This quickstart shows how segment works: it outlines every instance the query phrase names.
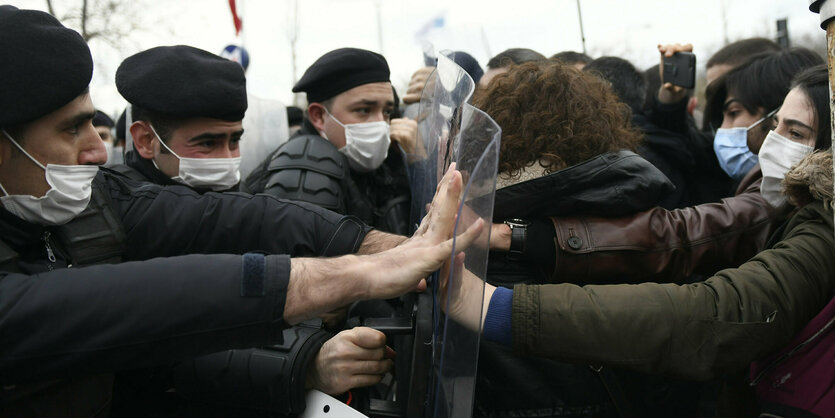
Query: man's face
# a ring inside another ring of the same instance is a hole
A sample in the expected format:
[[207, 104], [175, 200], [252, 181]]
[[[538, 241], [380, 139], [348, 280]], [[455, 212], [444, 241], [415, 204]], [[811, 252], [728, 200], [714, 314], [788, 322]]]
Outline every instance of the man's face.
[[[240, 156], [239, 143], [243, 134], [242, 121], [231, 122], [223, 120], [208, 118], [190, 118], [168, 136], [166, 144], [176, 155], [182, 158], [232, 158]], [[137, 149], [143, 158], [155, 160], [160, 170], [169, 177], [176, 177], [179, 173], [179, 160], [161, 145], [158, 138], [148, 129], [142, 129], [147, 134], [146, 141], [137, 141]], [[143, 128], [147, 127], [147, 122], [137, 121]]]
[[328, 116], [324, 111], [324, 106], [319, 103], [313, 103], [309, 108], [311, 121], [318, 130], [325, 133], [330, 142], [338, 148], [344, 147], [346, 142], [344, 128], [337, 123], [334, 118], [338, 119], [344, 125], [359, 123], [385, 121], [390, 123], [390, 116], [394, 106], [394, 99], [391, 82], [378, 82], [359, 86], [341, 93], [333, 98], [330, 113], [333, 117]]
[[[61, 108], [34, 121], [27, 124], [14, 138], [32, 157], [45, 166], [49, 164], [68, 165], [100, 165], [105, 163], [107, 159], [106, 151], [102, 141], [92, 124], [95, 111], [89, 93], [83, 93]], [[46, 181], [44, 170], [34, 163], [16, 148], [4, 135], [0, 134], [0, 181], [8, 193], [14, 195], [29, 195], [40, 197], [46, 194], [50, 187]]]
[[102, 125], [94, 127], [100, 136], [103, 142], [109, 143], [113, 144], [113, 138], [111, 134], [111, 128], [105, 125]]

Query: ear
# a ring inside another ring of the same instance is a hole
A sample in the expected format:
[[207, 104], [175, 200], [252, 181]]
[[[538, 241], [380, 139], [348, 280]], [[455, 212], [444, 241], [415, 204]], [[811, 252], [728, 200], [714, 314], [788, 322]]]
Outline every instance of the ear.
[[314, 126], [319, 133], [324, 131], [325, 118], [326, 114], [324, 106], [320, 103], [311, 103], [308, 107], [308, 117], [313, 126]]
[[143, 121], [135, 121], [130, 127], [130, 132], [133, 139], [134, 147], [140, 156], [145, 159], [152, 159], [154, 156], [153, 140], [156, 136], [150, 128], [147, 122]]

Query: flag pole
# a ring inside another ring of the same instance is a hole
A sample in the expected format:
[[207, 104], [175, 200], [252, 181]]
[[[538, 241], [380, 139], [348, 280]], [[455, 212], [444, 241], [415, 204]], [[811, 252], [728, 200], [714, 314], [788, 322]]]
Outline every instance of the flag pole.
[[582, 52], [587, 55], [586, 42], [584, 31], [583, 22], [580, 3], [580, 0], [576, 0], [578, 16], [582, 45]]

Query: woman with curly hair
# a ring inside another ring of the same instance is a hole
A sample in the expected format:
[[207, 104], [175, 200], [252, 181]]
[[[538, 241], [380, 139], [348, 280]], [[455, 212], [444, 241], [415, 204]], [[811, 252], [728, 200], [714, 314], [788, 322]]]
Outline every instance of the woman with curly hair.
[[[487, 279], [491, 284], [510, 286], [519, 283], [543, 283], [548, 279], [543, 266], [554, 262], [554, 225], [548, 220], [550, 216], [592, 213], [603, 216], [618, 216], [652, 208], [673, 188], [668, 179], [656, 168], [634, 152], [643, 138], [631, 125], [629, 108], [620, 102], [609, 85], [596, 76], [557, 62], [532, 62], [510, 67], [508, 72], [496, 76], [485, 89], [476, 90], [472, 104], [490, 115], [502, 129], [494, 219], [506, 222], [514, 230], [509, 252], [490, 252]], [[525, 359], [514, 357], [505, 347], [487, 342], [481, 346], [475, 406], [476, 416], [507, 414], [545, 416], [560, 415], [559, 411], [588, 411], [602, 416], [616, 415], [616, 408], [610, 397], [606, 382], [602, 383], [598, 374], [588, 368], [542, 359]]]
[[502, 137], [499, 170], [502, 175], [501, 185], [506, 186], [559, 171], [605, 153], [635, 149], [641, 141], [640, 133], [630, 126], [630, 109], [620, 102], [607, 83], [564, 64], [545, 61], [525, 63], [514, 67], [508, 72], [496, 77], [487, 88], [476, 91], [472, 104], [489, 114], [502, 128]]

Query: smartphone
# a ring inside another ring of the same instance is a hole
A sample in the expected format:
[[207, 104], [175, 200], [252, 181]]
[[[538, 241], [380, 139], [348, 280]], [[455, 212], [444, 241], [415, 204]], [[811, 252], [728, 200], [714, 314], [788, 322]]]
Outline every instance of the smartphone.
[[695, 88], [696, 68], [696, 59], [695, 54], [688, 52], [677, 52], [671, 57], [663, 57], [663, 83], [669, 82], [675, 85], [690, 89]]

